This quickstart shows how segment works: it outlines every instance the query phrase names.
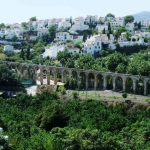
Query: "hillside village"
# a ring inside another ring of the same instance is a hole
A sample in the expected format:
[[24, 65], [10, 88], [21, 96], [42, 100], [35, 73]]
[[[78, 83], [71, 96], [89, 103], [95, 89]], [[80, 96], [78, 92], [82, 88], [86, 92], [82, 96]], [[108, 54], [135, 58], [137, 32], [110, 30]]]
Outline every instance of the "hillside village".
[[[41, 38], [49, 33], [49, 29], [52, 25], [56, 27], [57, 32], [52, 42], [49, 41], [50, 46], [45, 46], [45, 52], [42, 54], [44, 58], [48, 56], [51, 57], [56, 57], [58, 52], [66, 49], [70, 52], [74, 53], [75, 52], [85, 54], [89, 53], [93, 54], [107, 48], [115, 50], [117, 45], [120, 47], [134, 46], [137, 45], [149, 46], [150, 38], [150, 34], [149, 30], [150, 26], [150, 20], [144, 20], [140, 22], [134, 22], [134, 18], [130, 20], [132, 16], [128, 16], [130, 23], [125, 18], [121, 17], [117, 17], [110, 13], [103, 17], [95, 15], [95, 16], [88, 15], [84, 18], [85, 17], [69, 18], [57, 18], [41, 20], [37, 20], [36, 17], [32, 17], [29, 22], [24, 22], [21, 24], [16, 23], [12, 24], [8, 24], [4, 25], [3, 22], [0, 26], [0, 44], [4, 45], [3, 52], [13, 51], [17, 53], [21, 51], [17, 49], [12, 45], [15, 44], [21, 45], [23, 41], [35, 41]], [[79, 44], [81, 47], [75, 47], [74, 44]], [[67, 43], [73, 43], [72, 44]]]

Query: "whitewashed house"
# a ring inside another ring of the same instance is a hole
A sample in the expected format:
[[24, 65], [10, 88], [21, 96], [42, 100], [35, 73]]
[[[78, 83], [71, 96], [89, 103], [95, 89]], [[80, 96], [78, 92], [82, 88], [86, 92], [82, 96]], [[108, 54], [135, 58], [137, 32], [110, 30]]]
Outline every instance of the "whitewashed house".
[[107, 17], [104, 19], [110, 22], [111, 21], [115, 21], [115, 18], [113, 17]]
[[4, 50], [2, 51], [6, 52], [10, 52], [14, 51], [14, 47], [9, 45], [5, 45], [4, 48]]
[[66, 49], [66, 45], [58, 45], [60, 46], [55, 45], [50, 47], [49, 48], [45, 47], [45, 52], [42, 54], [43, 58], [44, 58], [48, 56], [52, 58], [56, 58], [57, 57], [57, 53], [60, 51], [64, 51]]
[[75, 44], [80, 41], [83, 41], [83, 36], [75, 36], [74, 34], [73, 39], [74, 44]]
[[141, 20], [141, 25], [145, 27], [148, 27], [150, 24], [150, 20], [143, 20], [142, 22]]
[[143, 45], [147, 46], [148, 44], [149, 43], [145, 43], [143, 38], [141, 38], [137, 41], [129, 41], [123, 42], [125, 41], [120, 41], [118, 42], [120, 46], [120, 47], [129, 46], [139, 45]]
[[79, 53], [80, 51], [80, 49], [78, 48], [67, 48], [68, 52], [73, 53]]
[[5, 39], [7, 40], [11, 40], [15, 35], [15, 31], [9, 30], [5, 30]]
[[105, 17], [101, 17], [100, 15], [99, 19], [99, 23], [102, 23], [102, 25], [105, 21]]
[[48, 23], [44, 20], [40, 20], [39, 19], [37, 28], [42, 28], [46, 26], [47, 24]]
[[89, 22], [93, 23], [97, 23], [98, 21], [98, 16], [97, 15], [93, 16], [91, 15], [87, 15], [87, 17], [85, 19], [85, 23], [91, 23]]
[[111, 33], [110, 38], [110, 40], [107, 35], [108, 34], [97, 34], [99, 35], [95, 35], [87, 39], [87, 40], [84, 44], [83, 42], [84, 48], [85, 53], [89, 53], [94, 54], [96, 52], [100, 52], [102, 49], [104, 45], [109, 48], [112, 49], [116, 49], [116, 47], [114, 43], [114, 37]]
[[95, 35], [87, 39], [85, 43], [83, 43], [84, 47], [84, 49], [85, 53], [89, 53], [94, 54], [96, 52], [100, 52], [102, 49], [102, 40], [106, 40], [105, 41], [107, 40], [108, 42], [108, 37], [107, 36]]
[[50, 27], [52, 25], [56, 25], [57, 28], [58, 26], [58, 24], [63, 21], [63, 18], [52, 18], [54, 19], [50, 19], [48, 23], [48, 27]]
[[30, 40], [33, 41], [34, 41], [39, 37], [37, 36], [32, 36], [34, 35], [30, 36]]
[[126, 25], [126, 29], [129, 31], [133, 31], [134, 29], [134, 23], [127, 23]]
[[29, 30], [36, 30], [38, 26], [38, 22], [36, 21], [29, 21]]
[[58, 24], [58, 30], [66, 30], [70, 28], [71, 27], [71, 23], [67, 21], [63, 21], [59, 23]]
[[73, 36], [71, 35], [67, 32], [60, 32], [56, 33], [56, 40], [61, 41], [73, 40]]
[[98, 24], [96, 27], [96, 29], [100, 32], [102, 32], [104, 29], [105, 27], [105, 31], [107, 34], [108, 30], [108, 25], [104, 25], [106, 24], [102, 25]]
[[0, 35], [1, 39], [3, 36], [4, 38], [5, 32], [4, 28], [3, 30], [0, 30]]
[[84, 17], [76, 17], [78, 18], [74, 18], [73, 21], [75, 24], [80, 23], [84, 23]]
[[85, 30], [89, 29], [89, 26], [84, 24], [84, 18], [82, 17], [77, 17], [79, 18], [75, 18], [73, 22], [75, 23], [71, 28], [69, 31], [72, 32], [74, 32], [78, 30], [82, 31]]
[[38, 37], [42, 37], [43, 35], [48, 33], [48, 28], [39, 28], [35, 31], [37, 31], [37, 35]]

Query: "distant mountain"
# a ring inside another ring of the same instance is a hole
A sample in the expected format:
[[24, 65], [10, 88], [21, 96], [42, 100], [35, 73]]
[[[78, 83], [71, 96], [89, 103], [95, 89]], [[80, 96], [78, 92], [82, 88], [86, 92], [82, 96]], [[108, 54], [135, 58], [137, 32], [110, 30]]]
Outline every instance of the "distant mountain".
[[134, 21], [137, 22], [144, 20], [150, 20], [150, 12], [148, 11], [144, 11], [136, 14], [133, 14], [133, 15], [135, 19]]

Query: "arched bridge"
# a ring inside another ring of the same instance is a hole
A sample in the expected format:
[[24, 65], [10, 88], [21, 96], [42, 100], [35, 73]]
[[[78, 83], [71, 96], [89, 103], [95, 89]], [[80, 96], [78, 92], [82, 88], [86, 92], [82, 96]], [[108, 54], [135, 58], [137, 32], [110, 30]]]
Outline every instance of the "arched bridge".
[[[108, 72], [96, 71], [90, 70], [86, 70], [74, 68], [69, 68], [52, 66], [40, 65], [35, 64], [31, 64], [15, 62], [4, 61], [0, 61], [0, 64], [4, 64], [8, 65], [9, 68], [17, 69], [18, 70], [23, 74], [24, 70], [32, 70], [33, 76], [32, 76], [36, 81], [37, 75], [37, 70], [40, 70], [39, 75], [39, 79], [42, 86], [43, 82], [43, 73], [46, 72], [46, 76], [47, 84], [49, 85], [51, 80], [50, 79], [50, 72], [53, 71], [53, 76], [54, 84], [57, 85], [58, 73], [61, 74], [61, 82], [65, 83], [64, 82], [64, 78], [65, 72], [68, 72], [69, 78], [71, 81], [71, 77], [73, 73], [76, 73], [77, 79], [77, 86], [79, 86], [79, 81], [81, 74], [84, 74], [85, 80], [85, 84], [86, 90], [90, 88], [93, 83], [93, 89], [96, 90], [100, 88], [101, 86], [101, 89], [107, 89], [109, 84], [111, 84], [108, 82], [111, 82], [112, 88], [113, 90], [117, 90], [116, 89], [119, 84], [119, 82], [123, 84], [121, 84], [122, 91], [124, 91], [128, 90], [127, 87], [127, 80], [130, 80], [131, 84], [130, 84], [134, 93], [135, 93], [139, 85], [138, 81], [140, 80], [143, 88], [143, 94], [146, 95], [148, 94], [148, 83], [150, 79], [150, 77], [146, 76], [142, 76], [126, 74], [116, 73]], [[101, 81], [100, 79], [101, 77]], [[111, 81], [110, 79], [111, 77]]]

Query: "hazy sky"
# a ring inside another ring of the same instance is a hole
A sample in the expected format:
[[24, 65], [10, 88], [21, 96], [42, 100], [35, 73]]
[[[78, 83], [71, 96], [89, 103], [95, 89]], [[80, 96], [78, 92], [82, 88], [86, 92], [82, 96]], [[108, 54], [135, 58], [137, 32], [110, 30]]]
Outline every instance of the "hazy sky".
[[143, 11], [150, 11], [150, 1], [148, 0], [138, 1], [140, 0], [0, 0], [0, 8], [1, 12], [0, 19], [0, 24], [1, 22], [8, 23], [14, 23], [18, 22], [19, 23], [23, 22], [28, 21], [30, 17], [35, 16], [39, 19], [47, 19], [59, 17], [59, 18], [68, 17], [72, 16], [73, 17], [83, 16], [84, 17], [87, 15], [92, 15], [105, 16], [108, 12], [115, 14], [116, 17], [123, 16], [133, 14]]

